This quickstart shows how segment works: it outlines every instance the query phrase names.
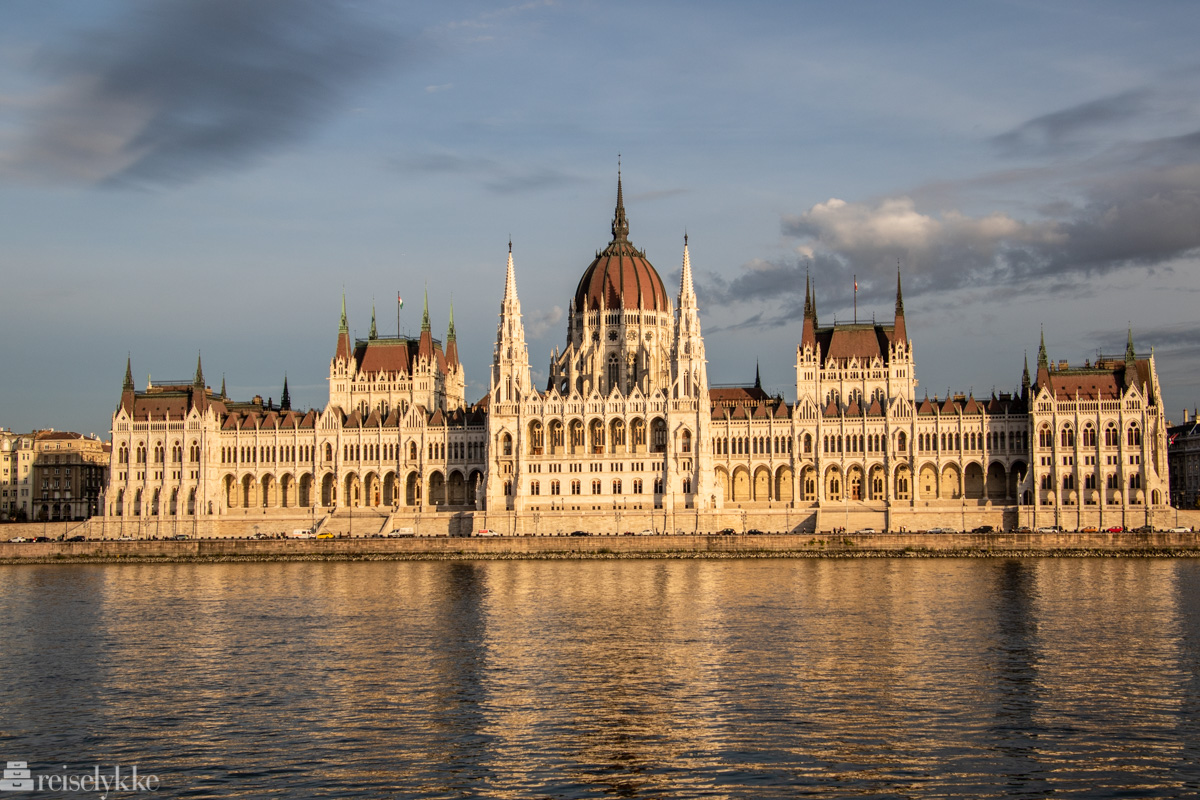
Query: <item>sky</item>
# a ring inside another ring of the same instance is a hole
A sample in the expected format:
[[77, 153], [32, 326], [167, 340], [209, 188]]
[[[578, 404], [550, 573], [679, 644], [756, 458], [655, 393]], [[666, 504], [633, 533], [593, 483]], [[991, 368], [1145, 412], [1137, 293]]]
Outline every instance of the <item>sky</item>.
[[107, 436], [129, 358], [136, 382], [192, 379], [199, 356], [207, 382], [236, 398], [279, 397], [286, 374], [294, 408], [324, 408], [344, 292], [352, 335], [366, 337], [374, 306], [381, 335], [418, 334], [426, 292], [435, 336], [445, 336], [451, 304], [471, 402], [485, 395], [510, 239], [535, 381], [543, 386], [552, 349], [565, 343], [568, 305], [583, 271], [610, 239], [619, 159], [631, 235], [675, 295], [687, 232], [712, 385], [751, 383], [758, 367], [765, 389], [792, 399], [806, 275], [814, 282], [820, 323], [892, 319], [898, 266], [921, 396], [1018, 390], [1025, 357], [1035, 361], [1041, 334], [1054, 362], [1123, 353], [1129, 329], [1139, 354], [1155, 353], [1168, 418], [1200, 404], [1200, 63], [1194, 2], [623, 2], [616, 0], [469, 2], [5, 0], [0, 18], [0, 425], [18, 432], [45, 427]]

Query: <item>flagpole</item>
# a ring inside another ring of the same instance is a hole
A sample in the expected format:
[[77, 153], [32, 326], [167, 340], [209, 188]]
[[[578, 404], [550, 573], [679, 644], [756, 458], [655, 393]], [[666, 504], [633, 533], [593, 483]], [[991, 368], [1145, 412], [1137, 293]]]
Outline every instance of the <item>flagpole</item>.
[[402, 307], [402, 299], [400, 294], [398, 291], [397, 310], [397, 336], [398, 340], [401, 336], [400, 325], [400, 311]]

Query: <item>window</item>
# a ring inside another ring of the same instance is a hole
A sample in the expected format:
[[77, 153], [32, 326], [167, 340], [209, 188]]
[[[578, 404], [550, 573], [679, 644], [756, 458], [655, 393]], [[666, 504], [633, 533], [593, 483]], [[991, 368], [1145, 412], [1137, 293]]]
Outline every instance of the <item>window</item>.
[[1141, 446], [1142, 443], [1140, 430], [1135, 423], [1130, 426], [1127, 433], [1127, 444], [1134, 447]]
[[1062, 429], [1060, 437], [1061, 445], [1064, 447], [1074, 447], [1074, 430], [1068, 426]]
[[540, 495], [540, 482], [535, 480], [531, 482], [530, 487], [530, 495]]
[[601, 494], [601, 482], [598, 480], [592, 480], [592, 494], [597, 495]]
[[1043, 448], [1053, 448], [1053, 437], [1049, 426], [1043, 425], [1039, 430], [1039, 446]]

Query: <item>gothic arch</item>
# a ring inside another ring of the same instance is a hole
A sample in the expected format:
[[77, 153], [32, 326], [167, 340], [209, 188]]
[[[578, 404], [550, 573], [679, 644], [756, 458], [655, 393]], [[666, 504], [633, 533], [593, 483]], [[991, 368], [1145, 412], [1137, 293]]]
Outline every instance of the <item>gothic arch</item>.
[[732, 500], [739, 503], [751, 501], [751, 481], [749, 472], [747, 468], [743, 466], [738, 466], [734, 471], [732, 478], [732, 491], [733, 495]]
[[455, 470], [450, 473], [449, 480], [447, 484], [447, 505], [460, 506], [467, 504], [467, 490], [466, 482], [462, 471]]
[[985, 486], [984, 475], [982, 467], [978, 462], [973, 461], [967, 464], [964, 473], [964, 488], [965, 496], [969, 499], [981, 499], [985, 497]]
[[446, 487], [445, 478], [441, 471], [433, 471], [429, 477], [428, 496], [430, 505], [438, 506], [446, 504]]
[[948, 464], [943, 468], [941, 476], [940, 497], [943, 499], [959, 499], [962, 495], [961, 473], [957, 465], [953, 464]]
[[793, 472], [790, 466], [781, 466], [776, 471], [774, 484], [774, 498], [781, 502], [791, 502], [794, 496], [793, 481]]
[[714, 475], [716, 487], [720, 494], [721, 500], [727, 502], [732, 500], [730, 477], [728, 471], [722, 467], [717, 467], [714, 471]]
[[772, 499], [771, 494], [771, 475], [769, 470], [764, 466], [760, 466], [755, 469], [754, 475], [753, 498], [754, 501], [763, 503], [768, 502]]

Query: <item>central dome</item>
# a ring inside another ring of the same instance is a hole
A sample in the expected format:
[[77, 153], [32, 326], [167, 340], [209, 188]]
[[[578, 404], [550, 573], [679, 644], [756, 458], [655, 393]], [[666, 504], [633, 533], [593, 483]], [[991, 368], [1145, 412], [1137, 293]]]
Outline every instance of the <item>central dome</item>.
[[667, 294], [659, 276], [642, 251], [637, 250], [628, 240], [628, 225], [623, 204], [621, 180], [618, 175], [617, 205], [612, 225], [613, 238], [605, 249], [599, 253], [583, 274], [575, 294], [574, 302], [577, 312], [596, 310], [603, 306], [608, 309], [633, 309], [668, 312]]

